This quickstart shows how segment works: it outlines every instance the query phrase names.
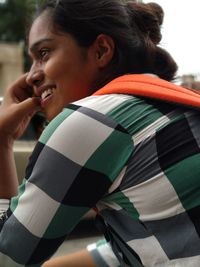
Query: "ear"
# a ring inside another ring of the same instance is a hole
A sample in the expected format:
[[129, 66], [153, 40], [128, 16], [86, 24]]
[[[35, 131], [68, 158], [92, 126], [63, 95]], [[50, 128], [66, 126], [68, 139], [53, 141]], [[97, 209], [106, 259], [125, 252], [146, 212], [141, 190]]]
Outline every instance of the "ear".
[[98, 35], [94, 43], [95, 53], [95, 57], [97, 65], [99, 68], [103, 68], [107, 66], [112, 59], [114, 54], [115, 46], [115, 44], [112, 38], [109, 36], [105, 34], [102, 34]]

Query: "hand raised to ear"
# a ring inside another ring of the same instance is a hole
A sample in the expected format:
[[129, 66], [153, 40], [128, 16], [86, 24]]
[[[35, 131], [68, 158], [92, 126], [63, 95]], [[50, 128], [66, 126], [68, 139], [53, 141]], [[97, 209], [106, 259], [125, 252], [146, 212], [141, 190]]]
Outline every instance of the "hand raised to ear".
[[22, 75], [14, 84], [7, 89], [5, 93], [3, 102], [0, 108], [0, 136], [1, 140], [12, 142], [18, 138], [22, 135], [31, 119], [36, 112], [40, 110], [40, 100], [36, 97], [34, 97], [31, 88], [27, 85], [26, 80], [27, 74]]

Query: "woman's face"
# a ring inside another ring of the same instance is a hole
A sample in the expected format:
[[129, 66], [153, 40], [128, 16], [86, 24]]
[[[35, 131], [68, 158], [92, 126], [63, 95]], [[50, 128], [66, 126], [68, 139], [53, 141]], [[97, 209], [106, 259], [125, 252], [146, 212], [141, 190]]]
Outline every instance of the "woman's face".
[[98, 69], [95, 64], [95, 61], [93, 57], [92, 46], [86, 49], [79, 46], [75, 40], [70, 34], [53, 32], [49, 20], [48, 13], [46, 11], [35, 20], [31, 28], [29, 36], [29, 53], [32, 60], [32, 66], [27, 78], [27, 83], [33, 88], [35, 95], [41, 97], [41, 105], [49, 121], [53, 118], [69, 103], [88, 96], [98, 75]]

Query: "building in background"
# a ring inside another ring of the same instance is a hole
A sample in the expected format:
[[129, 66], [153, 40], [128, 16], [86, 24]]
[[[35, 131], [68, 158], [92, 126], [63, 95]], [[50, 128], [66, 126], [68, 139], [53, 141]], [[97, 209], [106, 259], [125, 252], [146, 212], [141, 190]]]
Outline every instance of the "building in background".
[[14, 44], [0, 43], [0, 95], [1, 97], [4, 93], [5, 89], [19, 77], [23, 72], [23, 46], [19, 44]]
[[182, 75], [181, 78], [181, 85], [187, 88], [196, 89], [196, 90], [200, 90], [200, 81], [198, 80], [198, 76], [193, 74], [184, 74], [186, 75]]

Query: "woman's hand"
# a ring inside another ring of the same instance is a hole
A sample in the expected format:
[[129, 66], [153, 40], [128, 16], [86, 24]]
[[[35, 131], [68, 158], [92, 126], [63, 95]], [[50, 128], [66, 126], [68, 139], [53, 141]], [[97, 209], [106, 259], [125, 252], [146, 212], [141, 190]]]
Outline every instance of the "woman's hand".
[[0, 108], [0, 141], [7, 142], [11, 143], [22, 135], [31, 119], [36, 112], [40, 110], [40, 100], [36, 97], [33, 96], [33, 90], [27, 85], [26, 80], [27, 74], [22, 75], [12, 86], [7, 89], [5, 93], [3, 102]]

